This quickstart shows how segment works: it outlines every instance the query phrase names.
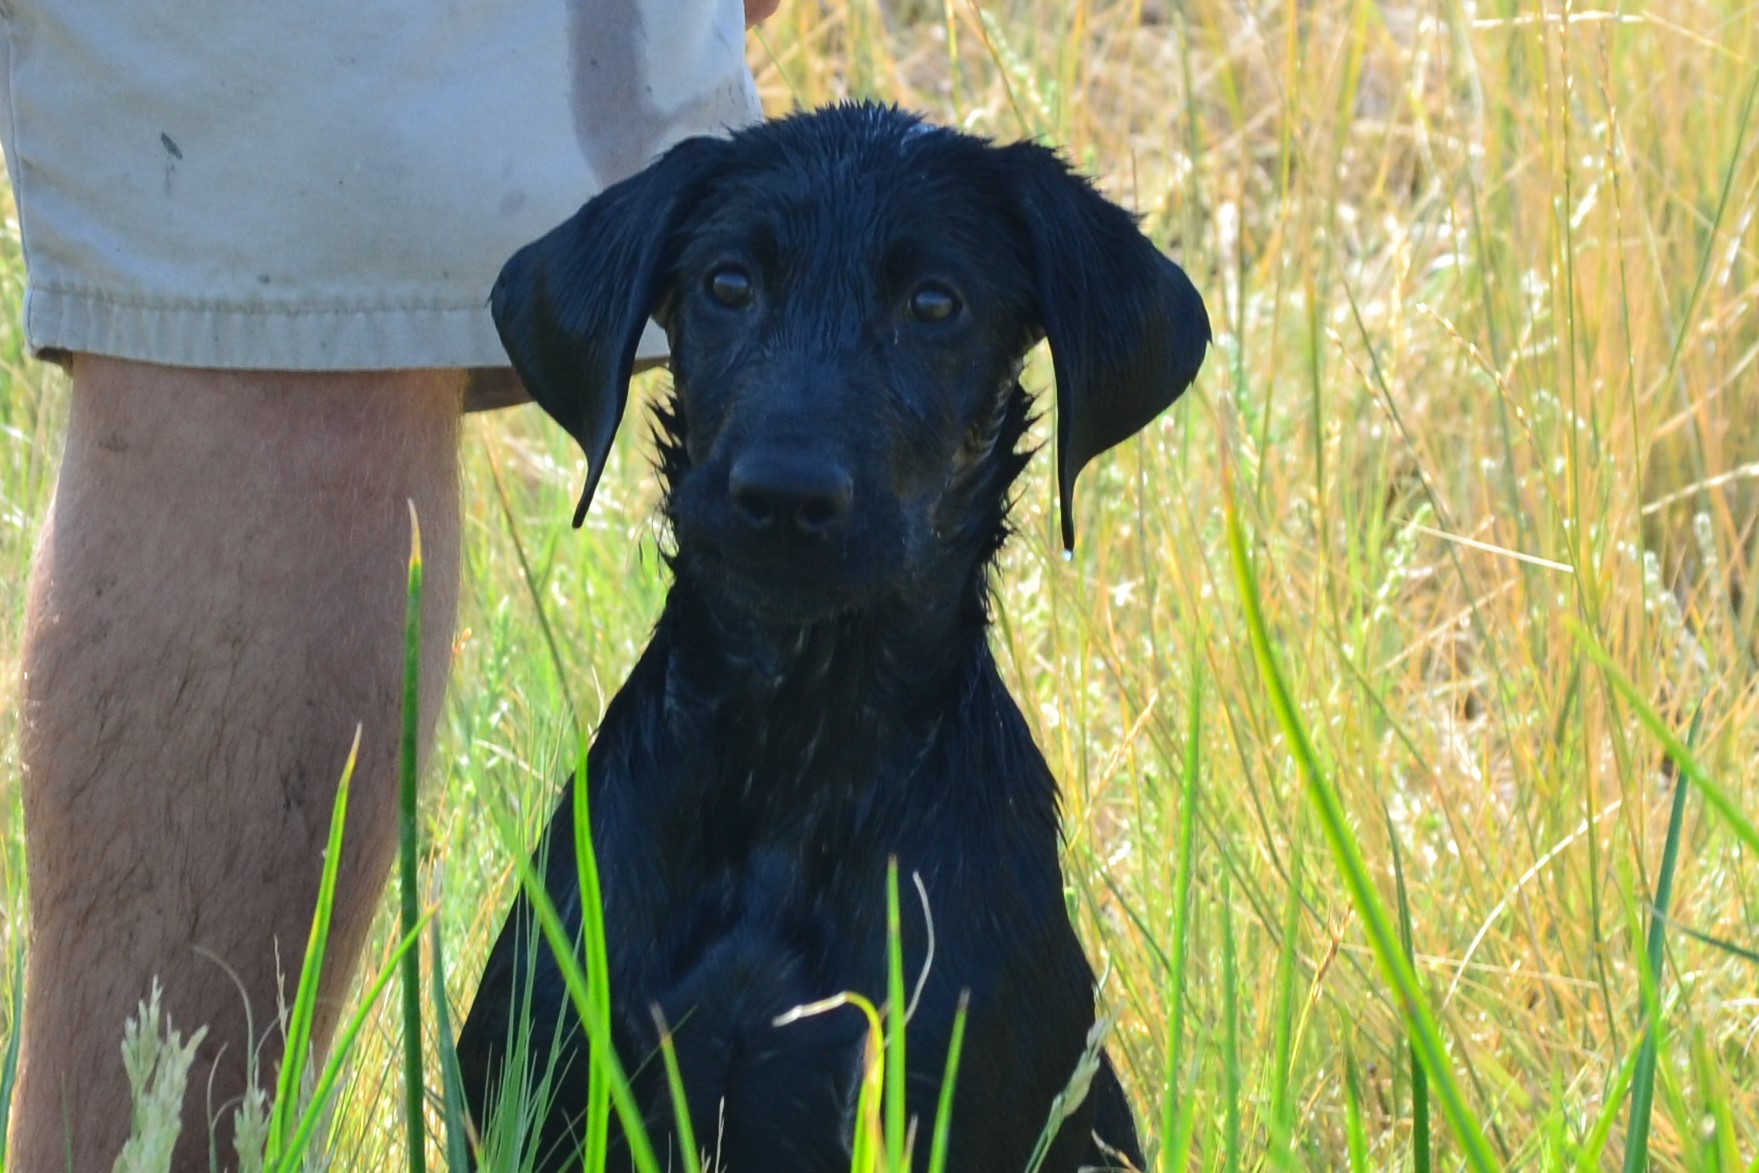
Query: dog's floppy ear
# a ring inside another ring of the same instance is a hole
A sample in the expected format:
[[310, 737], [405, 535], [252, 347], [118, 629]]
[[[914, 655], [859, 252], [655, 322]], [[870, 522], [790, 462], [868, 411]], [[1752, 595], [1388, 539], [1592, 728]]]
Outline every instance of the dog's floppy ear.
[[1203, 301], [1186, 274], [1143, 236], [1131, 214], [1105, 199], [1050, 150], [1032, 143], [1003, 148], [1028, 240], [1038, 313], [1051, 349], [1057, 388], [1056, 425], [1057, 474], [1064, 550], [1074, 547], [1073, 490], [1076, 477], [1091, 459], [1140, 430], [1175, 401], [1196, 376], [1212, 334]]
[[612, 441], [624, 412], [635, 353], [647, 319], [664, 296], [668, 241], [702, 189], [727, 157], [726, 140], [703, 137], [684, 140], [643, 171], [604, 190], [567, 221], [519, 251], [503, 267], [490, 298], [493, 315], [502, 342], [519, 377], [538, 404], [577, 440], [588, 457], [588, 475], [572, 524], [580, 526], [603, 471]]

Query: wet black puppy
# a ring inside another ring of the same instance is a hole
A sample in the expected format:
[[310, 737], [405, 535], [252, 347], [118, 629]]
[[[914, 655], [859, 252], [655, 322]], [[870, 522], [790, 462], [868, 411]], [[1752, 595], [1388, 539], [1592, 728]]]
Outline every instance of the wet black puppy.
[[[513, 257], [492, 302], [507, 352], [536, 400], [584, 446], [590, 461], [583, 513], [622, 415], [637, 337], [651, 313], [670, 335], [675, 395], [658, 417], [675, 581], [648, 648], [608, 709], [589, 756], [591, 831], [602, 881], [614, 1039], [663, 1162], [680, 1167], [651, 1007], [672, 1026], [698, 1142], [731, 1173], [846, 1170], [866, 1020], [851, 1008], [777, 1025], [788, 1010], [848, 990], [885, 1000], [887, 857], [897, 857], [904, 882], [904, 960], [912, 985], [934, 949], [908, 1028], [908, 1104], [925, 1155], [956, 1008], [966, 995], [970, 1013], [951, 1119], [951, 1170], [1019, 1173], [1080, 1058], [1094, 1017], [1093, 975], [1070, 924], [1058, 863], [1057, 788], [986, 646], [988, 584], [1030, 410], [1017, 376], [1028, 348], [1048, 335], [1056, 376], [1056, 456], [1065, 543], [1071, 543], [1073, 481], [1088, 460], [1147, 425], [1194, 379], [1210, 337], [1204, 305], [1185, 274], [1050, 151], [1030, 143], [998, 147], [885, 108], [845, 105], [716, 139], [690, 139]], [[457, 1049], [477, 1121], [514, 1082], [547, 1080], [551, 1106], [535, 1125], [544, 1170], [574, 1162], [588, 1065], [581, 1029], [522, 898], [492, 952]], [[1045, 1171], [1142, 1163], [1131, 1115], [1109, 1063], [1056, 1137]], [[548, 892], [575, 933], [580, 923], [570, 804], [564, 801], [542, 847]], [[518, 1064], [509, 1043], [526, 1019], [532, 1032]]]

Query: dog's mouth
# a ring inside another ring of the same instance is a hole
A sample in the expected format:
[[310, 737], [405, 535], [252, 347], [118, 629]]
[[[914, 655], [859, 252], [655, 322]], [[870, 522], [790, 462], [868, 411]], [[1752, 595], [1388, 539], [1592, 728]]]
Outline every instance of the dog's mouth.
[[676, 571], [700, 590], [741, 614], [766, 623], [789, 626], [813, 624], [869, 608], [887, 594], [892, 576], [873, 573], [874, 560], [858, 557], [845, 546], [820, 550], [745, 549], [702, 542], [680, 541]]
[[694, 470], [672, 483], [663, 508], [676, 544], [675, 566], [680, 577], [734, 613], [777, 625], [807, 624], [869, 608], [891, 596], [909, 579], [915, 559], [910, 536], [915, 530], [904, 508], [886, 503], [867, 479], [842, 477], [842, 499], [818, 491], [822, 465], [840, 472], [840, 462], [801, 460], [787, 452], [766, 461], [728, 460], [736, 468], [753, 463], [768, 481], [764, 491], [743, 497], [739, 478], [715, 468]]

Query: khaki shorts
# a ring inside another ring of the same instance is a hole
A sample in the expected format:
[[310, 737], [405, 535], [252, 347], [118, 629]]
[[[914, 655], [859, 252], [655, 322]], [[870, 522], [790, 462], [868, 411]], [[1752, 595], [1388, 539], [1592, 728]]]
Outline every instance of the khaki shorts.
[[760, 114], [744, 53], [740, 0], [0, 0], [0, 122], [27, 267], [26, 332], [33, 351], [94, 353], [177, 366], [318, 370], [506, 366], [485, 302], [496, 272], [513, 250], [568, 217], [585, 199], [683, 137], [747, 124]]

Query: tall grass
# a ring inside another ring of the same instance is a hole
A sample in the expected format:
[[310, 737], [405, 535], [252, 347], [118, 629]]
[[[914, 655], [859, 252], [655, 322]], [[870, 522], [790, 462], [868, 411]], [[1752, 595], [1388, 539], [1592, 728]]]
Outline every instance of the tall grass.
[[[1064, 788], [1069, 902], [1105, 981], [1110, 1046], [1163, 1169], [1637, 1168], [1728, 1171], [1759, 1161], [1759, 722], [1758, 682], [1759, 366], [1759, 11], [1750, 3], [1665, 0], [1624, 8], [1573, 3], [1166, 0], [787, 0], [751, 53], [769, 108], [875, 94], [999, 138], [1041, 134], [1062, 144], [1188, 268], [1209, 301], [1218, 341], [1198, 386], [1167, 417], [1084, 476], [1076, 560], [1059, 558], [1046, 461], [1028, 471], [997, 597], [996, 651]], [[575, 755], [573, 706], [589, 728], [643, 642], [663, 592], [642, 429], [622, 439], [582, 535], [566, 527], [580, 459], [533, 409], [474, 419], [466, 430], [465, 588], [448, 711], [423, 800], [421, 867], [443, 880], [434, 914], [452, 1006], [424, 1016], [430, 1160], [444, 1161], [436, 1022], [456, 1022], [519, 878], [496, 825], [531, 844]], [[20, 585], [52, 475], [64, 399], [58, 380], [20, 354], [17, 244], [0, 244], [0, 582]], [[383, 1001], [352, 1042], [328, 1150], [342, 1167], [405, 1167], [398, 1008]], [[19, 807], [6, 790], [0, 1034], [11, 1035], [23, 899]], [[14, 676], [0, 673], [0, 778], [16, 779]], [[367, 973], [383, 973], [401, 935], [390, 900]], [[0, 614], [0, 659], [15, 660], [22, 584]], [[1230, 555], [1224, 461], [1247, 574]], [[1027, 381], [1050, 387], [1042, 353]], [[1678, 853], [1660, 884], [1670, 826]]]

